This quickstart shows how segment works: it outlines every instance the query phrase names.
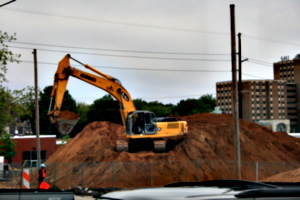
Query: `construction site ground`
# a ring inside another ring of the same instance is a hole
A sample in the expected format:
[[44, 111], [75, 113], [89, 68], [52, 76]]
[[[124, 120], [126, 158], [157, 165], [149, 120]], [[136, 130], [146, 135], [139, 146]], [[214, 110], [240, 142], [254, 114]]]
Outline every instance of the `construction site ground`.
[[[124, 127], [120, 125], [102, 121], [89, 124], [74, 138], [64, 145], [60, 147], [46, 162], [47, 176], [46, 181], [60, 188], [65, 188], [69, 187], [69, 182], [68, 177], [79, 177], [83, 176], [79, 169], [74, 171], [74, 166], [67, 163], [87, 163], [84, 167], [84, 184], [93, 183], [93, 187], [105, 188], [106, 187], [111, 187], [111, 176], [104, 177], [104, 173], [109, 173], [108, 164], [104, 163], [120, 162], [114, 169], [118, 174], [118, 183], [114, 186], [124, 188], [145, 186], [146, 182], [144, 174], [148, 173], [149, 167], [143, 171], [143, 165], [127, 165], [126, 163], [134, 162], [141, 163], [155, 163], [155, 170], [152, 172], [154, 177], [160, 177], [153, 182], [150, 186], [161, 186], [168, 183], [183, 181], [198, 181], [200, 176], [200, 181], [218, 179], [236, 179], [234, 171], [235, 166], [234, 135], [234, 121], [232, 115], [228, 114], [212, 114], [204, 113], [190, 116], [182, 117], [181, 120], [186, 120], [189, 128], [189, 133], [181, 140], [169, 151], [164, 153], [155, 153], [149, 150], [144, 150], [136, 152], [115, 152], [116, 140], [120, 139], [124, 139]], [[267, 128], [252, 122], [247, 122], [239, 119], [240, 140], [241, 176], [242, 180], [250, 180], [255, 181], [256, 176], [253, 169], [256, 162], [268, 164], [259, 167], [259, 181], [267, 181], [299, 182], [300, 174], [300, 139], [292, 137], [284, 132], [274, 132]], [[61, 164], [59, 169], [51, 167], [53, 163]], [[196, 164], [194, 164], [200, 161], [200, 175]], [[58, 178], [53, 179], [54, 172]]]

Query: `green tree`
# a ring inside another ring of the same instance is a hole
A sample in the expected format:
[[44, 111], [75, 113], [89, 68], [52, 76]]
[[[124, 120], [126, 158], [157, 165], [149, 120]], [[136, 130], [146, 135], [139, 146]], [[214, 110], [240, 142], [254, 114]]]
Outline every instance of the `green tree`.
[[200, 113], [207, 113], [212, 112], [214, 108], [216, 105], [215, 99], [211, 96], [213, 95], [204, 95], [197, 99], [192, 99], [182, 100], [173, 108], [172, 113], [172, 114], [182, 116], [186, 116], [195, 114]]
[[[17, 116], [18, 111], [19, 107], [12, 95], [10, 90], [0, 85], [0, 114], [1, 112], [0, 119], [0, 136], [1, 144], [0, 149], [1, 155], [4, 155], [6, 159], [10, 159], [14, 156], [11, 153], [15, 151], [15, 147], [14, 144], [10, 138], [10, 135], [5, 132], [5, 127], [11, 124], [15, 123], [14, 117]], [[10, 42], [16, 39], [16, 34], [10, 35], [6, 32], [0, 31], [0, 84], [8, 80], [4, 77], [7, 71], [7, 64], [10, 62], [15, 62], [19, 63], [20, 54], [15, 54], [8, 49], [8, 45], [4, 42]]]
[[3, 155], [5, 159], [10, 160], [12, 159], [15, 154], [15, 147], [16, 143], [10, 139], [10, 135], [6, 133], [7, 134], [2, 134], [0, 138], [1, 141], [0, 146], [0, 154], [2, 157]]
[[15, 117], [16, 117], [18, 112], [18, 105], [13, 97], [12, 92], [8, 89], [7, 88], [0, 85], [0, 114], [1, 112], [0, 119], [0, 136], [7, 132], [5, 130], [6, 126], [7, 126], [11, 124], [15, 124], [14, 116]]
[[1, 112], [0, 119], [0, 155], [5, 157], [5, 159], [9, 159], [10, 160], [14, 156], [13, 152], [15, 152], [15, 143], [10, 139], [10, 135], [7, 133], [6, 128], [7, 126], [16, 124], [16, 120], [14, 120], [18, 117], [18, 113], [20, 113], [20, 108], [16, 100], [17, 99], [13, 97], [12, 93], [13, 92], [8, 89], [2, 86], [0, 86], [0, 114]]
[[216, 106], [216, 100], [212, 95], [208, 94], [206, 95], [204, 95], [199, 98], [199, 100], [201, 100], [204, 104], [205, 105], [206, 105], [209, 110], [208, 111], [208, 112], [212, 112]]
[[94, 101], [89, 110], [87, 114], [88, 122], [89, 123], [95, 121], [109, 121], [118, 124], [122, 124], [122, 120], [120, 112], [120, 107], [118, 101], [114, 100], [111, 96], [112, 95], [106, 95], [101, 98]]
[[136, 110], [147, 110], [151, 111], [155, 113], [156, 117], [166, 117], [171, 115], [173, 110], [174, 106], [173, 104], [164, 104], [160, 102], [157, 101], [147, 102], [141, 99], [137, 99], [133, 100]]
[[8, 49], [8, 45], [5, 44], [5, 42], [10, 42], [16, 40], [16, 34], [12, 35], [10, 35], [6, 32], [2, 33], [4, 32], [0, 31], [0, 47], [1, 45], [0, 52], [0, 83], [1, 83], [8, 80], [5, 77], [5, 75], [7, 71], [7, 66], [8, 62], [15, 62], [19, 63], [21, 61], [17, 60], [22, 56], [19, 54], [15, 54], [11, 51]]
[[168, 104], [166, 105], [160, 102], [156, 101], [153, 101], [148, 103], [148, 110], [154, 112], [157, 118], [158, 117], [166, 117], [172, 114], [171, 112], [173, 107], [173, 105], [172, 104]]
[[[0, 109], [1, 113], [0, 120], [0, 134], [4, 132], [5, 127], [9, 124], [14, 122], [14, 116], [17, 116], [12, 114], [16, 113], [17, 112], [13, 109], [15, 105], [16, 107], [15, 101], [13, 98], [12, 92], [6, 88], [0, 85]], [[16, 40], [16, 34], [12, 35], [10, 35], [6, 32], [4, 32], [0, 31], [0, 47], [1, 45], [0, 52], [0, 84], [8, 80], [4, 77], [7, 71], [7, 64], [10, 62], [15, 62], [19, 63], [20, 62], [18, 59], [22, 55], [18, 54], [15, 54], [11, 51], [8, 49], [8, 45], [4, 43], [9, 42]]]
[[[46, 86], [42, 92], [40, 92], [39, 107], [40, 130], [40, 134], [53, 134], [58, 135], [57, 130], [55, 126], [50, 124], [48, 115], [46, 114], [48, 113], [51, 100], [51, 98], [52, 86]], [[69, 110], [69, 111], [77, 113], [77, 109], [76, 102], [72, 96], [71, 96], [67, 90], [65, 92], [61, 110]], [[51, 109], [53, 109], [55, 100], [53, 99], [51, 107]], [[69, 134], [73, 134], [75, 133], [71, 133], [75, 130], [71, 130], [73, 131]]]
[[80, 103], [77, 103], [77, 107], [78, 113], [77, 113], [80, 117], [80, 119], [76, 125], [71, 133], [69, 134], [71, 138], [75, 137], [78, 133], [82, 131], [83, 128], [87, 125], [88, 121], [87, 115], [90, 107], [90, 105], [88, 105], [82, 102], [78, 102]]
[[189, 99], [185, 100], [182, 100], [177, 104], [176, 115], [183, 116], [187, 116], [199, 113], [201, 113], [201, 110], [204, 106], [203, 102], [196, 99]]
[[146, 104], [149, 104], [145, 101], [141, 99], [134, 99], [133, 102], [135, 106], [136, 110], [148, 110], [148, 105]]
[[21, 89], [23, 90], [17, 90], [13, 91], [13, 95], [17, 102], [19, 106], [19, 110], [18, 117], [20, 118], [21, 122], [27, 121], [30, 123], [31, 127], [31, 132], [32, 130], [32, 128], [35, 123], [35, 94], [34, 87], [26, 86], [28, 87]]

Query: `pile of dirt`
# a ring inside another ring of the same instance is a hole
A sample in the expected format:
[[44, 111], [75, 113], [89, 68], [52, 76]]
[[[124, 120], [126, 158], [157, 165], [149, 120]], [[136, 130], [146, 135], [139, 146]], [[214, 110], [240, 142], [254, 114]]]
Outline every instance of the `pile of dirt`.
[[[220, 179], [235, 179], [234, 165], [235, 155], [234, 150], [233, 123], [233, 119], [232, 115], [224, 114], [209, 114], [205, 113], [181, 118], [188, 122], [189, 132], [181, 142], [168, 152], [164, 153], [155, 153], [151, 151], [142, 151], [134, 153], [120, 152], [115, 151], [116, 140], [124, 138], [124, 127], [119, 125], [108, 122], [94, 122], [88, 125], [74, 138], [66, 144], [58, 149], [46, 162], [49, 177], [53, 177], [53, 173], [55, 173], [55, 180], [49, 178], [48, 181], [56, 184], [58, 187], [63, 188], [69, 186], [68, 177], [78, 178], [83, 176], [79, 166], [70, 164], [71, 163], [85, 163], [84, 168], [84, 185], [92, 182], [93, 187], [112, 187], [112, 173], [117, 174], [114, 187], [136, 187], [149, 186], [150, 181], [152, 186], [159, 186], [173, 182], [184, 181], [190, 181]], [[241, 166], [242, 179], [255, 181], [255, 162], [265, 163], [265, 165], [260, 165], [259, 172], [259, 179], [265, 179], [278, 173], [283, 171], [293, 170], [299, 167], [300, 140], [292, 137], [283, 132], [273, 132], [266, 128], [257, 124], [240, 120], [240, 128]], [[53, 163], [61, 163], [55, 167], [53, 167]], [[133, 161], [137, 162], [133, 165], [127, 163], [132, 163]], [[157, 177], [151, 180], [147, 177]], [[278, 162], [286, 164], [273, 164]], [[61, 167], [57, 171], [57, 166]], [[200, 168], [200, 175], [198, 168]]]
[[71, 120], [75, 119], [79, 119], [80, 117], [79, 115], [73, 112], [66, 110], [62, 111], [60, 113], [60, 118], [65, 119]]
[[299, 182], [300, 178], [300, 168], [294, 170], [292, 170], [277, 174], [273, 176], [264, 179], [261, 181], [270, 182]]

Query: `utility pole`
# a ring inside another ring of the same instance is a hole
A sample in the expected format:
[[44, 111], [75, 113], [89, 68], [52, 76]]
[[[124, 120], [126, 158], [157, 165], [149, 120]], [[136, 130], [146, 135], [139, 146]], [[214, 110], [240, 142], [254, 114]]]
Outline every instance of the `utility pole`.
[[235, 166], [236, 178], [241, 181], [241, 174], [240, 153], [240, 146], [239, 127], [238, 106], [237, 84], [237, 74], [236, 53], [236, 43], [235, 22], [235, 5], [231, 3], [230, 7], [230, 11], [231, 29], [231, 50], [232, 70], [232, 109], [234, 120], [234, 145], [236, 168]]
[[238, 69], [239, 74], [238, 89], [238, 97], [239, 113], [239, 119], [242, 119], [242, 92], [241, 94], [242, 88], [242, 63], [241, 59], [242, 55], [241, 50], [241, 33], [238, 33], [238, 50], [239, 54], [238, 52], [239, 60], [238, 58], [239, 62], [239, 71]]
[[41, 163], [40, 143], [39, 130], [39, 111], [38, 94], [38, 84], [37, 61], [37, 54], [36, 49], [33, 50], [34, 58], [34, 73], [35, 91], [35, 110], [36, 118], [35, 116], [36, 126], [36, 142], [37, 160], [37, 167], [39, 167]]
[[249, 60], [247, 59], [242, 60], [242, 56], [241, 41], [241, 35], [243, 34], [239, 33], [238, 34], [238, 50], [239, 60], [238, 58], [239, 62], [239, 73], [238, 90], [238, 97], [239, 113], [239, 117], [241, 120], [243, 116], [242, 109], [243, 105], [242, 107], [242, 62]]

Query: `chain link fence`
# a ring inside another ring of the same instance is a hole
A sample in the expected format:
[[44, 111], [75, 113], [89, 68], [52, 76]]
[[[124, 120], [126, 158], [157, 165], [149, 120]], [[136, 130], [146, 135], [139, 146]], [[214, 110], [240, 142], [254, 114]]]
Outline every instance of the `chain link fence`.
[[[175, 161], [162, 161], [138, 162], [131, 161], [125, 162], [96, 162], [74, 163], [46, 163], [47, 176], [45, 181], [50, 184], [52, 188], [69, 189], [78, 187], [87, 188], [125, 188], [152, 187], [161, 186], [176, 182], [189, 182], [219, 179], [235, 179], [235, 161], [205, 161], [201, 160]], [[260, 181], [268, 177], [291, 170], [296, 169], [300, 167], [300, 162], [278, 162], [262, 161], [258, 162], [246, 161], [241, 161], [241, 169], [242, 179], [252, 181]], [[4, 175], [0, 177], [1, 188], [22, 188], [22, 163], [11, 163], [9, 170], [5, 172], [0, 172]], [[38, 183], [37, 178], [37, 168], [25, 168], [29, 169], [30, 183], [30, 188], [37, 188]]]

